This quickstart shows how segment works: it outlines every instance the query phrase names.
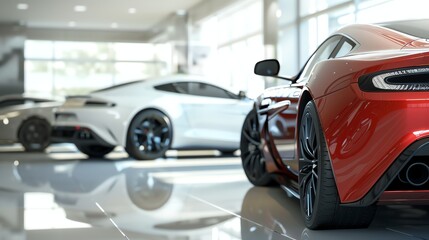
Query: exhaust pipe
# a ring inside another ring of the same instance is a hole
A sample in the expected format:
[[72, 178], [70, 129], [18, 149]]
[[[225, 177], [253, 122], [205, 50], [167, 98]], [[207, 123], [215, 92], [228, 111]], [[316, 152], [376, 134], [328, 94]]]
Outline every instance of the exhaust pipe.
[[[429, 166], [426, 164], [421, 162], [417, 162], [410, 165], [406, 168], [405, 175], [406, 182], [414, 186], [418, 187], [423, 185], [429, 181]], [[404, 174], [400, 174], [399, 176], [400, 180], [404, 182], [403, 180]]]

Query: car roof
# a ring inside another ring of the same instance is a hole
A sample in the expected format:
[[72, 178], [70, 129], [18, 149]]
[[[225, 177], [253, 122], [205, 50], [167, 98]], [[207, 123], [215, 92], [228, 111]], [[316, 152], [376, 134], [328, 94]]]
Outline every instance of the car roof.
[[165, 76], [159, 77], [155, 77], [142, 80], [133, 81], [120, 84], [109, 87], [94, 91], [91, 93], [97, 93], [120, 88], [135, 84], [141, 84], [149, 86], [155, 86], [172, 83], [185, 82], [199, 82], [216, 86], [229, 91], [233, 92], [232, 90], [227, 88], [227, 87], [220, 85], [214, 82], [214, 80], [204, 76], [196, 75], [180, 74], [176, 74], [174, 75]]
[[401, 32], [418, 38], [422, 38], [429, 39], [429, 19], [417, 19], [415, 20], [410, 20], [394, 21], [390, 22], [378, 23], [377, 25]]
[[[359, 52], [365, 52], [385, 50], [395, 50], [400, 49], [411, 42], [421, 38], [410, 34], [403, 31], [399, 31], [397, 26], [401, 26], [401, 29], [407, 29], [407, 26], [413, 26], [414, 23], [419, 22], [421, 27], [428, 26], [427, 28], [429, 29], [429, 20], [416, 20], [412, 21], [403, 21], [373, 24], [353, 24], [345, 26], [334, 33], [347, 36], [359, 44], [357, 48], [353, 50], [354, 53]], [[426, 22], [428, 25], [424, 25]]]

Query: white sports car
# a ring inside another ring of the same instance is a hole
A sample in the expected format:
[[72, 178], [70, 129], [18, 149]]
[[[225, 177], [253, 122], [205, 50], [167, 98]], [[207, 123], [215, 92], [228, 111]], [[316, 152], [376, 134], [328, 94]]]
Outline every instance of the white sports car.
[[0, 98], [0, 144], [6, 144], [21, 143], [26, 151], [43, 151], [50, 143], [51, 127], [51, 123], [54, 117], [53, 112], [53, 108], [60, 106], [61, 103], [53, 100], [31, 97], [20, 95], [8, 95]]
[[87, 96], [69, 97], [63, 106], [56, 110], [53, 131], [53, 139], [57, 142], [70, 142], [75, 144], [80, 151], [91, 157], [102, 157], [113, 150], [115, 146], [123, 146], [131, 157], [141, 160], [155, 159], [164, 156], [167, 149], [216, 149], [222, 152], [232, 152], [239, 148], [240, 133], [242, 124], [246, 115], [253, 106], [253, 102], [242, 94], [234, 94], [229, 91], [209, 83], [201, 77], [181, 75], [152, 79], [127, 83], [96, 91]]

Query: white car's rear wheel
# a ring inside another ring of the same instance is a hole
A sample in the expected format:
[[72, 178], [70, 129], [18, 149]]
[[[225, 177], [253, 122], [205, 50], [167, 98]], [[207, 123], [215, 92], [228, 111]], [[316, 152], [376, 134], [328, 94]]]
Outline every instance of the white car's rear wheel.
[[156, 110], [145, 110], [136, 115], [132, 121], [128, 130], [127, 139], [127, 143], [125, 148], [129, 155], [134, 158], [140, 160], [149, 160], [158, 158], [164, 156], [166, 151], [169, 149], [172, 141], [172, 127], [169, 118], [161, 112]]

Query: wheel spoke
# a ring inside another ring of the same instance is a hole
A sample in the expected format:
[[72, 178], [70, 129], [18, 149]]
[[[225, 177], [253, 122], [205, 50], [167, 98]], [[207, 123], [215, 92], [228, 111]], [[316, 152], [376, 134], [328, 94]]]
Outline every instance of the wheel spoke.
[[242, 132], [244, 136], [246, 139], [247, 140], [251, 143], [256, 146], [259, 146], [260, 142], [255, 140], [250, 136], [249, 135], [246, 131], [243, 130]]
[[144, 130], [142, 130], [142, 129], [138, 127], [134, 129], [134, 134], [139, 135], [143, 135], [144, 134]]
[[168, 127], [162, 125], [157, 127], [156, 127], [153, 131], [155, 135], [162, 135], [163, 133], [167, 133], [169, 131], [168, 128]]
[[315, 194], [316, 196], [316, 185], [317, 183], [314, 175], [312, 175], [311, 180], [311, 184], [314, 196]]
[[302, 118], [302, 122], [300, 128], [300, 141], [299, 141], [301, 150], [302, 158], [299, 163], [300, 167], [300, 190], [302, 194], [303, 202], [302, 202], [305, 214], [309, 219], [313, 214], [315, 202], [317, 198], [317, 184], [319, 180], [318, 171], [318, 166], [320, 159], [320, 144], [318, 135], [317, 120], [310, 111], [305, 111]]
[[256, 124], [254, 123], [255, 119], [255, 117], [253, 117], [248, 120], [250, 121], [247, 121], [247, 129], [251, 130], [255, 129], [256, 131]]
[[250, 165], [253, 177], [256, 177], [255, 170], [256, 172], [256, 160], [255, 160], [256, 158], [254, 154], [253, 153], [250, 159]]
[[311, 150], [308, 143], [306, 139], [301, 139], [301, 145], [303, 148], [306, 154], [310, 156], [309, 157], [313, 159], [315, 158], [313, 154], [313, 150], [312, 152]]
[[254, 158], [254, 162], [255, 168], [254, 166], [255, 177], [257, 177], [257, 178], [261, 176], [262, 175], [261, 158], [257, 155], [255, 153]]
[[313, 168], [312, 171], [313, 176], [317, 179], [318, 179], [318, 176], [315, 170], [317, 169]]
[[253, 155], [253, 154], [249, 152], [249, 153], [243, 160], [243, 166], [247, 167], [248, 166], [250, 165], [250, 159]]
[[309, 183], [308, 182], [307, 186], [306, 190], [307, 189], [306, 193], [307, 197], [307, 216], [311, 216], [311, 215], [313, 211], [313, 202], [312, 189], [311, 191], [312, 186], [309, 181]]

